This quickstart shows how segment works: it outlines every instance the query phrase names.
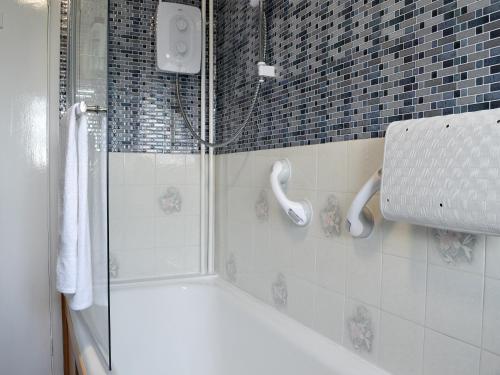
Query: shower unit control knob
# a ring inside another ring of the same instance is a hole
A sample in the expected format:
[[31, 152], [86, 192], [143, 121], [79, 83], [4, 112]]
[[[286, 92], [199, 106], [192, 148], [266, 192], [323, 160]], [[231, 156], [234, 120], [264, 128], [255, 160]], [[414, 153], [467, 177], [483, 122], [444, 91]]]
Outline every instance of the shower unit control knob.
[[186, 31], [188, 24], [184, 18], [178, 18], [176, 22], [177, 29], [182, 32], [182, 31]]
[[186, 44], [185, 43], [181, 41], [176, 44], [176, 48], [177, 52], [181, 55], [183, 55], [187, 52], [188, 48]]

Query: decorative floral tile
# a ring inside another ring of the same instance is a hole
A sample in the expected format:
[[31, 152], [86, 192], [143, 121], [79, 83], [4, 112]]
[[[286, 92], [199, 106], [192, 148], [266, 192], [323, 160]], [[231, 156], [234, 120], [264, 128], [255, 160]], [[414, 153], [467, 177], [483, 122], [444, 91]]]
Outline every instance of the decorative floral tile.
[[327, 237], [339, 236], [341, 233], [342, 220], [339, 202], [337, 198], [334, 194], [328, 195], [327, 201], [325, 205], [320, 212], [320, 218], [321, 224], [323, 231]]
[[114, 254], [110, 254], [109, 257], [109, 274], [111, 279], [115, 279], [118, 278], [119, 274], [119, 264], [115, 255]]
[[181, 211], [182, 207], [182, 199], [181, 195], [179, 191], [176, 187], [169, 187], [166, 192], [166, 193], [161, 196], [159, 200], [160, 207], [164, 213], [169, 214], [177, 213]]
[[278, 309], [284, 309], [287, 305], [288, 295], [286, 279], [284, 274], [278, 273], [276, 278], [274, 282], [272, 283], [271, 287], [272, 297], [274, 304]]
[[472, 234], [454, 232], [452, 231], [437, 229], [432, 229], [432, 235], [436, 243], [436, 249], [443, 261], [450, 265], [456, 265], [460, 263], [466, 263], [471, 264], [474, 259], [474, 253], [477, 240], [477, 236]]
[[257, 219], [262, 222], [267, 222], [269, 217], [269, 204], [267, 194], [265, 190], [262, 190], [259, 194], [258, 198], [255, 204], [255, 211]]
[[347, 320], [347, 327], [350, 339], [355, 350], [369, 353], [372, 351], [373, 345], [374, 334], [373, 332], [371, 315], [367, 308], [360, 305], [355, 310], [352, 316]]
[[225, 265], [226, 275], [229, 282], [235, 283], [237, 279], [237, 266], [236, 259], [234, 253], [230, 253], [228, 259], [227, 257]]

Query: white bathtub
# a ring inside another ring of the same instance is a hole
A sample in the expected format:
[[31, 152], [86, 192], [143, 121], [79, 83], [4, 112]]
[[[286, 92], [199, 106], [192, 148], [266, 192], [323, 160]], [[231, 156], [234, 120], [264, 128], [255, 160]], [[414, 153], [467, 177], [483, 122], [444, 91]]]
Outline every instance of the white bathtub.
[[327, 375], [388, 375], [388, 373], [374, 366], [340, 346], [298, 323], [222, 280], [216, 277], [200, 277], [151, 283], [120, 285], [112, 288], [112, 352], [113, 374], [122, 375]]

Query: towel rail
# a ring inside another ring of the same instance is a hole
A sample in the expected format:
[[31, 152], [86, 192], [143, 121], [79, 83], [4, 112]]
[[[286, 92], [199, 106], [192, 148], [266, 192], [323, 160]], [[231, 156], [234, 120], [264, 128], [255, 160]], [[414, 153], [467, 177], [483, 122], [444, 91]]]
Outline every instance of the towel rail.
[[77, 114], [80, 115], [84, 113], [103, 113], [107, 112], [107, 108], [102, 106], [96, 105], [87, 105], [86, 103], [82, 101], [77, 108]]

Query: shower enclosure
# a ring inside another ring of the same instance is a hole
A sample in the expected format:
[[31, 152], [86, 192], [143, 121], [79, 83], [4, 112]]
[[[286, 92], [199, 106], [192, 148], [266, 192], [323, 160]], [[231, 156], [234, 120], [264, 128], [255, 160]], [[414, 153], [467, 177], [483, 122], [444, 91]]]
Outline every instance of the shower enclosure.
[[63, 111], [74, 103], [83, 102], [89, 107], [87, 113], [89, 138], [89, 174], [88, 189], [89, 223], [91, 246], [93, 289], [93, 306], [80, 312], [73, 312], [73, 319], [82, 322], [91, 334], [99, 353], [107, 363], [110, 363], [110, 338], [108, 266], [107, 175], [107, 120], [106, 116], [107, 98], [107, 0], [70, 0], [62, 6], [62, 22], [66, 23], [67, 39], [63, 38], [61, 61], [63, 68], [62, 73], [66, 74], [66, 80], [62, 80], [62, 87], [66, 89], [66, 95], [61, 102]]
[[[208, 274], [213, 272], [213, 179], [209, 178], [213, 168], [213, 152], [188, 136], [184, 126], [184, 119], [176, 107], [174, 96], [175, 75], [157, 71], [152, 50], [138, 54], [146, 46], [140, 41], [124, 42], [120, 27], [142, 27], [146, 36], [154, 37], [154, 17], [147, 18], [145, 23], [140, 23], [130, 15], [118, 12], [120, 1], [97, 0], [67, 0], [62, 3], [61, 74], [61, 112], [74, 103], [84, 102], [92, 109], [87, 112], [89, 127], [89, 203], [94, 293], [94, 306], [80, 312], [72, 312], [72, 320], [81, 323], [90, 334], [95, 348], [110, 369], [112, 365], [113, 318], [120, 319], [126, 312], [113, 309], [113, 289], [132, 282]], [[200, 74], [180, 80], [183, 90], [182, 99], [187, 105], [187, 116], [201, 135], [213, 141], [213, 81], [213, 27], [208, 27], [202, 38], [202, 68]], [[213, 8], [204, 0], [197, 4], [202, 10], [203, 27], [207, 18], [213, 17]], [[144, 5], [144, 11], [153, 16], [157, 0]], [[147, 67], [143, 70], [133, 67], [139, 62]], [[114, 33], [108, 34], [108, 26], [115, 28]], [[108, 16], [108, 9], [114, 9], [113, 16]]]

